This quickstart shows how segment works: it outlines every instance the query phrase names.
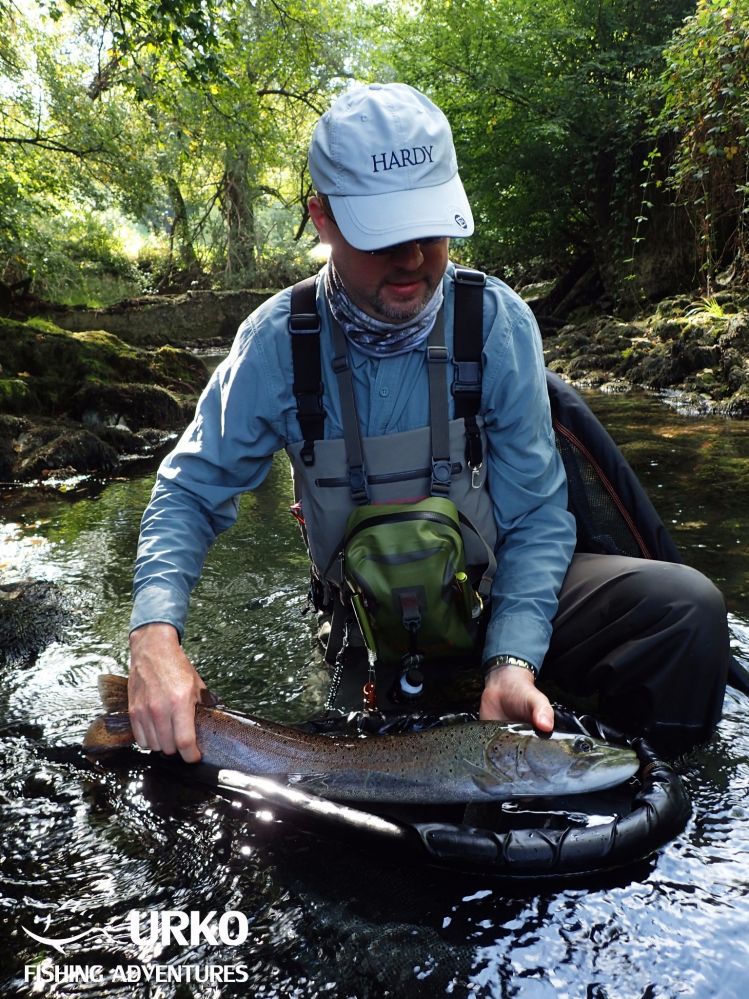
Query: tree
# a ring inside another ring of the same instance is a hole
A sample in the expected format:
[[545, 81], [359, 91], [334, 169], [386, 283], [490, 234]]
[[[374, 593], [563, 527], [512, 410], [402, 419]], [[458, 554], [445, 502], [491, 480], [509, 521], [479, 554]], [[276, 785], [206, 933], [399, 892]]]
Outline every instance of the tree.
[[667, 182], [678, 204], [686, 208], [692, 224], [703, 281], [709, 295], [719, 271], [746, 280], [749, 276], [749, 248], [746, 217], [749, 210], [749, 100], [749, 3], [745, 0], [700, 0], [697, 10], [675, 34], [665, 53], [666, 65], [654, 88], [660, 111], [652, 120], [655, 138], [670, 137]]
[[[280, 217], [269, 209], [275, 203], [285, 207], [290, 240], [303, 236], [309, 180], [306, 170], [306, 143], [314, 120], [355, 71], [362, 52], [350, 41], [353, 2], [334, 0], [317, 9], [296, 0], [269, 3], [229, 0], [219, 7], [190, 0], [128, 0], [116, 4], [103, 0], [56, 0], [51, 9], [57, 31], [37, 31], [20, 22], [26, 71], [14, 85], [1, 89], [3, 105], [0, 133], [0, 160], [13, 167], [5, 175], [23, 179], [23, 185], [6, 184], [0, 203], [6, 205], [0, 235], [0, 266], [45, 268], [32, 233], [59, 223], [66, 190], [77, 207], [104, 208], [111, 206], [168, 238], [177, 270], [194, 273], [199, 264], [228, 284], [245, 284], [256, 279], [269, 227], [276, 233]], [[30, 198], [30, 184], [36, 185], [37, 200]]]
[[476, 258], [486, 266], [501, 269], [537, 259], [566, 261], [592, 253], [605, 275], [614, 281], [610, 261], [627, 255], [643, 154], [632, 155], [645, 132], [638, 86], [661, 71], [661, 49], [680, 19], [694, 8], [688, 0], [669, 0], [656, 4], [642, 0], [584, 0], [563, 4], [550, 0], [509, 0], [503, 4], [466, 0], [429, 0], [385, 14], [376, 9], [382, 40], [380, 53], [384, 70], [428, 91], [452, 120], [463, 177], [477, 216], [477, 233], [472, 243]]

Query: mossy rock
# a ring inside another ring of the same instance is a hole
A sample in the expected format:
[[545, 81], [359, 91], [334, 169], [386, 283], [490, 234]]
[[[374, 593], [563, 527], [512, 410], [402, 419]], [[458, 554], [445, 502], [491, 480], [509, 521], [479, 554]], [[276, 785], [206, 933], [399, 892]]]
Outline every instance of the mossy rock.
[[24, 378], [0, 378], [0, 412], [12, 414], [21, 414], [40, 410], [39, 400]]
[[123, 426], [131, 431], [137, 431], [146, 428], [169, 429], [182, 424], [188, 419], [193, 407], [184, 403], [170, 391], [159, 386], [144, 384], [108, 384], [91, 382], [83, 386], [71, 399], [70, 408], [73, 415], [88, 426], [94, 427], [98, 425]]
[[115, 450], [88, 430], [72, 430], [58, 435], [46, 444], [32, 450], [30, 454], [19, 463], [16, 475], [22, 480], [32, 480], [40, 477], [45, 472], [57, 469], [72, 470], [78, 473], [100, 473], [106, 475], [114, 474], [119, 468], [119, 457]]
[[683, 317], [685, 312], [693, 303], [693, 298], [683, 295], [677, 296], [665, 299], [658, 303], [655, 312], [656, 317], [663, 318], [678, 318]]
[[14, 471], [17, 458], [15, 443], [18, 436], [27, 431], [29, 426], [28, 421], [15, 416], [0, 414], [0, 482], [11, 482], [14, 478]]
[[[0, 410], [8, 412], [38, 412], [41, 404], [46, 414], [72, 414], [71, 401], [80, 386], [110, 384], [154, 385], [187, 397], [192, 404], [207, 380], [207, 371], [202, 361], [188, 352], [169, 347], [153, 352], [130, 346], [113, 334], [100, 331], [71, 333], [57, 328], [44, 320], [32, 320], [26, 324], [0, 317], [0, 356], [2, 360], [4, 380], [14, 382], [13, 389], [7, 389], [8, 405], [4, 405], [0, 394]], [[175, 421], [181, 419], [181, 410], [174, 409]], [[26, 393], [16, 384], [20, 379], [27, 388]]]
[[208, 373], [204, 362], [198, 357], [184, 350], [168, 346], [163, 346], [151, 353], [151, 362], [153, 370], [158, 374], [165, 387], [181, 392], [192, 392], [201, 391], [207, 381]]
[[745, 385], [732, 395], [721, 407], [721, 412], [730, 417], [749, 417], [749, 385]]

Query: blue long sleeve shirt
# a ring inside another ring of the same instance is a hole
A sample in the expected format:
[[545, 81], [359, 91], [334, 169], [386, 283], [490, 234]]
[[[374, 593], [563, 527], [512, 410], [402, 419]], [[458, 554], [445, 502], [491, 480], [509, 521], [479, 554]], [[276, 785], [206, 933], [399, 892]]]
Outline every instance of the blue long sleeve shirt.
[[[131, 629], [153, 622], [168, 622], [183, 634], [190, 595], [213, 539], [236, 520], [238, 494], [257, 488], [267, 475], [274, 452], [302, 438], [296, 415], [289, 328], [290, 288], [263, 303], [241, 326], [228, 356], [215, 371], [198, 402], [195, 417], [160, 468], [151, 498], [143, 517], [136, 561]], [[488, 277], [484, 297], [484, 334], [482, 404], [488, 442], [488, 484], [498, 531], [497, 563], [483, 659], [509, 653], [540, 667], [548, 646], [559, 591], [576, 544], [574, 519], [568, 511], [565, 473], [554, 442], [539, 332], [531, 312], [522, 300], [498, 279]], [[349, 347], [355, 394], [363, 437], [401, 432], [429, 424], [429, 402], [425, 344], [401, 355], [375, 359]], [[323, 300], [322, 281], [318, 281], [318, 308], [322, 319], [321, 352], [326, 438], [342, 438], [341, 410], [332, 363], [332, 337]], [[454, 266], [449, 263], [444, 279], [446, 345], [452, 357], [454, 286]]]

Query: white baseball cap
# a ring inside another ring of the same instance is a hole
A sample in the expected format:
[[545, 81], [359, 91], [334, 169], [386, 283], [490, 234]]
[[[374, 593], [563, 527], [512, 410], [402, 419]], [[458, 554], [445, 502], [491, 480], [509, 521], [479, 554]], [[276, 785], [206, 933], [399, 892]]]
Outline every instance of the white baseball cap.
[[327, 196], [337, 224], [347, 242], [359, 250], [371, 250], [390, 245], [437, 236], [465, 237], [474, 233], [473, 217], [459, 174], [450, 125], [442, 111], [424, 95], [406, 84], [372, 84], [354, 88], [337, 99], [316, 125], [309, 149], [309, 168], [316, 191]]

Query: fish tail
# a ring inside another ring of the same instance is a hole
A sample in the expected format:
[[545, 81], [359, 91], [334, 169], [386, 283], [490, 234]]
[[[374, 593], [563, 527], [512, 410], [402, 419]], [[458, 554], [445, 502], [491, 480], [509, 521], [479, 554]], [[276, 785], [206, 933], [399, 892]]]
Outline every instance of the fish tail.
[[128, 682], [126, 677], [106, 673], [98, 676], [98, 689], [105, 712], [126, 712], [128, 708]]
[[129, 715], [125, 712], [120, 711], [99, 716], [90, 723], [82, 744], [85, 752], [93, 754], [101, 754], [131, 747], [134, 741]]

